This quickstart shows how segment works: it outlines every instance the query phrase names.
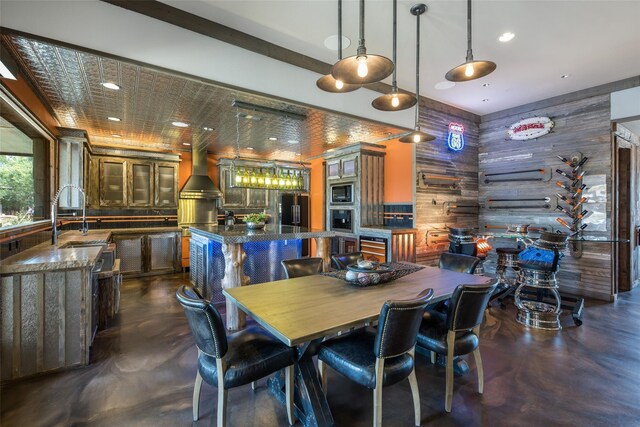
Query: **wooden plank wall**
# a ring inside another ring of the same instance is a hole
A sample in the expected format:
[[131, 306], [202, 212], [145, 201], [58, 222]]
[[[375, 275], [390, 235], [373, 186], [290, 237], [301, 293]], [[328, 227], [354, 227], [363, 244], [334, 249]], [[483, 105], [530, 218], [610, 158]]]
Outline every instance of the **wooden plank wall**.
[[[446, 213], [446, 205], [449, 203], [461, 205], [476, 205], [478, 198], [478, 151], [479, 117], [452, 107], [436, 109], [430, 100], [426, 105], [421, 100], [420, 122], [423, 130], [437, 137], [435, 141], [415, 145], [416, 172], [419, 177], [421, 172], [434, 175], [444, 175], [461, 179], [456, 189], [439, 188], [435, 186], [424, 187], [416, 183], [415, 226], [418, 230], [416, 238], [416, 255], [418, 264], [437, 265], [440, 253], [448, 249], [448, 242], [427, 245], [426, 235], [428, 231], [442, 230], [448, 226], [467, 227], [478, 227], [477, 211], [462, 214]], [[465, 146], [461, 152], [450, 151], [447, 147], [446, 142], [449, 122], [455, 122], [463, 124], [465, 128]]]
[[[605, 175], [607, 184], [607, 231], [586, 233], [593, 235], [611, 237], [612, 175], [612, 147], [610, 116], [610, 93], [594, 95], [585, 90], [585, 96], [572, 98], [552, 105], [544, 101], [520, 107], [511, 114], [504, 112], [483, 117], [480, 127], [479, 154], [479, 173], [491, 173], [542, 168], [554, 170], [551, 180], [543, 182], [515, 182], [483, 184], [479, 190], [480, 214], [479, 225], [534, 224], [563, 229], [554, 219], [563, 216], [562, 212], [553, 211], [557, 192], [564, 194], [563, 190], [555, 185], [556, 181], [568, 181], [554, 171], [559, 168], [567, 172], [568, 168], [555, 155], [568, 157], [577, 151], [590, 158], [583, 168], [587, 175]], [[571, 293], [610, 301], [614, 294], [612, 267], [612, 248], [610, 244], [584, 244], [582, 258], [567, 256], [562, 260], [559, 281], [562, 290]], [[549, 116], [556, 123], [553, 132], [536, 140], [522, 141], [506, 140], [508, 126], [522, 119], [536, 116]], [[508, 209], [490, 210], [486, 199], [501, 198], [532, 198], [551, 197], [551, 209], [512, 210]]]

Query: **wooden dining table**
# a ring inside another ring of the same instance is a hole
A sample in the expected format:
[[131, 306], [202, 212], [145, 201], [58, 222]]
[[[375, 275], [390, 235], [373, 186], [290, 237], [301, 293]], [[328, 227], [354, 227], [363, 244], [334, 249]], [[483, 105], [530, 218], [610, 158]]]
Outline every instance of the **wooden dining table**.
[[[434, 289], [433, 303], [449, 298], [459, 284], [484, 285], [494, 281], [489, 277], [454, 272], [433, 267], [425, 267], [420, 270], [389, 283], [367, 287], [357, 287], [331, 276], [315, 275], [223, 290], [226, 297], [264, 328], [284, 343], [297, 349], [295, 384], [295, 414], [304, 426], [331, 426], [335, 425], [312, 358], [317, 347], [325, 337], [365, 325], [377, 320], [384, 301], [411, 299], [427, 288]], [[284, 380], [282, 375], [277, 375], [269, 380], [269, 387], [279, 400], [284, 403]]]

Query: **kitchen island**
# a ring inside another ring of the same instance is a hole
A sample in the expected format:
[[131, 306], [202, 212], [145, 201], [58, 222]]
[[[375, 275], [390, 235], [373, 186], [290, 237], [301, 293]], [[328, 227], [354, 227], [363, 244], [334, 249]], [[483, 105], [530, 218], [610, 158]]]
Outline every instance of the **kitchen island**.
[[316, 256], [324, 259], [324, 269], [328, 270], [330, 261], [329, 250], [329, 239], [335, 233], [322, 230], [315, 230], [294, 226], [268, 224], [263, 229], [253, 230], [243, 225], [225, 226], [196, 226], [188, 228], [191, 233], [190, 250], [190, 261], [191, 281], [197, 289], [214, 302], [226, 301], [227, 330], [237, 330], [243, 328], [245, 323], [244, 313], [240, 312], [234, 304], [226, 300], [221, 293], [222, 289], [228, 289], [250, 284], [261, 283], [284, 279], [284, 274], [280, 262], [285, 259], [297, 258], [301, 257], [301, 239], [313, 238], [316, 240]]

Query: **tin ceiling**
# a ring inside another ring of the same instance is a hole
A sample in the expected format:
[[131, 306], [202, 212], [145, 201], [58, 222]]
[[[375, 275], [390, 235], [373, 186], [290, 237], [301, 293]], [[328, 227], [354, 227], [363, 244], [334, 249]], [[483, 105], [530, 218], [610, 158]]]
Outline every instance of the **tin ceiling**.
[[[240, 156], [284, 160], [306, 159], [323, 153], [330, 149], [358, 142], [381, 142], [396, 137], [406, 131], [398, 128], [325, 111], [318, 110], [163, 72], [142, 66], [15, 35], [2, 34], [2, 42], [10, 50], [52, 109], [62, 127], [82, 129], [87, 132], [93, 145], [152, 150], [188, 151], [192, 148], [185, 144], [206, 145], [209, 151], [221, 156], [232, 156], [236, 154], [236, 131], [239, 130]], [[282, 111], [284, 113], [259, 111], [231, 106], [234, 100]], [[121, 86], [121, 90], [112, 90], [102, 87], [101, 82], [113, 82]], [[172, 125], [175, 120], [190, 124], [188, 128], [179, 128]], [[108, 117], [120, 118], [119, 122], [109, 121]], [[294, 113], [287, 117], [286, 112]]]

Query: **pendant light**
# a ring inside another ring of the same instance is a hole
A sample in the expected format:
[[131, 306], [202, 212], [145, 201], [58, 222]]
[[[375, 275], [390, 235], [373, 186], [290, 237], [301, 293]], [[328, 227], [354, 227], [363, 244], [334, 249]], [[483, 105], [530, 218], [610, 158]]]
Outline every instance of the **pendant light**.
[[497, 67], [495, 63], [490, 61], [474, 60], [472, 49], [472, 37], [471, 0], [467, 0], [467, 54], [465, 63], [462, 64], [448, 71], [445, 76], [447, 80], [455, 82], [461, 82], [468, 81], [484, 77], [494, 71]]
[[[424, 4], [418, 4], [413, 6], [410, 10], [413, 15], [417, 17], [416, 44], [416, 98], [419, 98], [419, 80], [420, 58], [420, 16], [427, 10], [427, 6]], [[420, 130], [419, 119], [419, 109], [420, 105], [418, 100], [416, 104], [415, 121], [415, 130], [412, 132], [399, 139], [400, 142], [407, 143], [416, 143], [433, 141], [435, 137]]]
[[367, 54], [365, 44], [364, 33], [365, 17], [364, 0], [360, 0], [359, 33], [359, 44], [356, 55], [338, 61], [333, 67], [331, 73], [335, 79], [343, 81], [346, 84], [365, 84], [377, 82], [382, 80], [390, 75], [394, 68], [394, 63], [386, 57], [379, 55]]
[[[316, 85], [322, 90], [333, 93], [343, 93], [355, 91], [361, 87], [359, 85], [347, 84], [340, 80], [336, 80], [330, 73], [317, 80]], [[342, 60], [342, 0], [338, 0], [338, 61]]]
[[[372, 102], [372, 106], [378, 110], [387, 111], [400, 111], [411, 107], [416, 104], [417, 100], [412, 94], [400, 93], [398, 91], [396, 77], [397, 67], [394, 67], [393, 73], [391, 93], [385, 94], [378, 97]], [[393, 0], [393, 63], [397, 65], [397, 0]]]

